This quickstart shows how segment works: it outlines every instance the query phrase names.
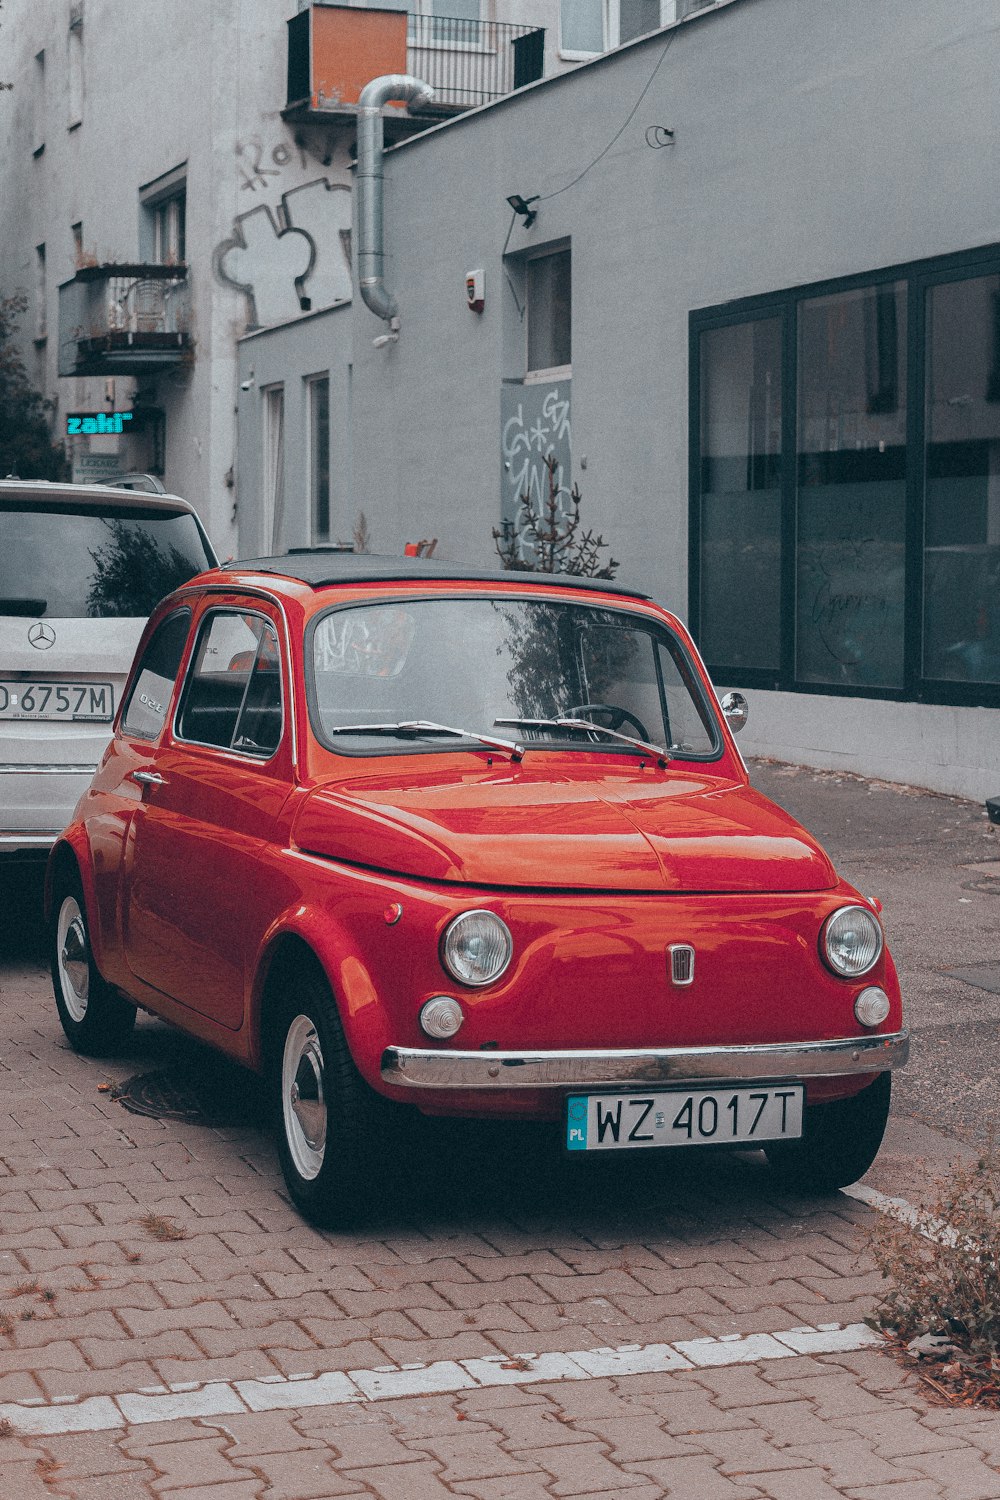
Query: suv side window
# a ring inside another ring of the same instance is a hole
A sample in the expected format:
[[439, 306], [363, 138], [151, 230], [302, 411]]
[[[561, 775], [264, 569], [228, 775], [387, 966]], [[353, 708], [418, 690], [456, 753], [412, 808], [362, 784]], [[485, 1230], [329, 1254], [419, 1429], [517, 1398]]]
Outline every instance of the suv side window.
[[229, 610], [212, 611], [202, 623], [177, 722], [178, 738], [268, 759], [277, 749], [283, 732], [279, 648], [272, 623], [256, 613]]
[[146, 739], [155, 739], [162, 730], [173, 687], [181, 662], [191, 620], [191, 609], [184, 608], [172, 613], [159, 625], [147, 644], [122, 719], [122, 729], [125, 734]]

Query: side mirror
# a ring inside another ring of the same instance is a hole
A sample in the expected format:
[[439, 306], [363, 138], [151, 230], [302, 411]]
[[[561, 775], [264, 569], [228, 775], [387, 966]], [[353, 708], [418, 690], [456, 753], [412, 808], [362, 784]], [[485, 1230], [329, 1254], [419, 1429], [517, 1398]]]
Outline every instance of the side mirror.
[[725, 694], [720, 701], [720, 705], [730, 730], [735, 734], [739, 733], [747, 723], [749, 712], [748, 702], [742, 693], [732, 691]]

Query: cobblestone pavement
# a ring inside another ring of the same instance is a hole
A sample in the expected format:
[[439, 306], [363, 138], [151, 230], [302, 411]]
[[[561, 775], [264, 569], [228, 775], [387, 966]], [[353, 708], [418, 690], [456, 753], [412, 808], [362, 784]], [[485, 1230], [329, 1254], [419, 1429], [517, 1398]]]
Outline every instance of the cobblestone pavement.
[[202, 1500], [308, 1500], [355, 1494], [398, 1500], [530, 1500], [598, 1496], [646, 1500], [833, 1500], [1000, 1500], [1000, 1416], [932, 1405], [861, 1325], [879, 1284], [865, 1247], [873, 1211], [846, 1195], [811, 1200], [778, 1195], [758, 1156], [567, 1160], [546, 1129], [426, 1123], [416, 1127], [423, 1171], [391, 1189], [364, 1232], [331, 1235], [309, 1228], [288, 1205], [253, 1083], [212, 1061], [226, 1122], [215, 1126], [131, 1114], [102, 1086], [157, 1069], [206, 1069], [204, 1052], [144, 1017], [129, 1056], [104, 1064], [74, 1056], [60, 1034], [29, 906], [9, 900], [0, 982], [0, 1407], [15, 1430], [0, 1438], [1, 1500]]

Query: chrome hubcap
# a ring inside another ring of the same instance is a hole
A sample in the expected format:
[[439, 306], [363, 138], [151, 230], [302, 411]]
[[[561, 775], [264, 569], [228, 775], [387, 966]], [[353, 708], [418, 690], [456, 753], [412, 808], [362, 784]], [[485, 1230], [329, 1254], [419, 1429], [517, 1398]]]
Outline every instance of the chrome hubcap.
[[315, 1026], [308, 1016], [298, 1015], [290, 1024], [286, 1036], [282, 1062], [282, 1107], [285, 1137], [295, 1168], [303, 1179], [312, 1180], [320, 1173], [325, 1155], [327, 1126], [323, 1056]]
[[57, 931], [58, 966], [61, 991], [66, 1008], [73, 1021], [81, 1023], [87, 1013], [89, 994], [89, 947], [83, 914], [75, 896], [66, 896], [60, 909]]

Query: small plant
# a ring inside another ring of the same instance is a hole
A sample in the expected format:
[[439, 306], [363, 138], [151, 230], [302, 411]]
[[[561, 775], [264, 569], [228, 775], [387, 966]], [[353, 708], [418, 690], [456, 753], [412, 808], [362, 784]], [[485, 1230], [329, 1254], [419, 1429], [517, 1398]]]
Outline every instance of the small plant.
[[582, 496], [577, 484], [567, 493], [560, 483], [561, 466], [552, 452], [543, 459], [547, 473], [547, 496], [537, 512], [527, 489], [519, 497], [518, 522], [506, 522], [491, 532], [504, 569], [534, 572], [558, 573], [595, 578], [613, 579], [620, 563], [611, 556], [605, 563], [599, 554], [610, 548], [601, 535], [595, 536], [591, 530], [581, 531], [580, 511]]
[[871, 1249], [887, 1285], [872, 1322], [909, 1348], [911, 1355], [941, 1362], [930, 1384], [961, 1393], [964, 1399], [1000, 1404], [1000, 1151], [992, 1143], [976, 1161], [956, 1166], [947, 1178], [938, 1178], [913, 1224], [886, 1220], [872, 1234]]
[[150, 1212], [137, 1221], [142, 1229], [152, 1238], [161, 1242], [177, 1241], [188, 1238], [188, 1231], [170, 1219], [155, 1213]]
[[352, 530], [352, 539], [355, 553], [370, 553], [372, 544], [372, 537], [368, 521], [364, 509], [359, 511]]
[[14, 1329], [14, 1324], [12, 1319], [9, 1314], [4, 1313], [0, 1315], [0, 1335], [6, 1337], [10, 1337]]

